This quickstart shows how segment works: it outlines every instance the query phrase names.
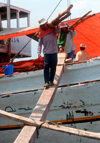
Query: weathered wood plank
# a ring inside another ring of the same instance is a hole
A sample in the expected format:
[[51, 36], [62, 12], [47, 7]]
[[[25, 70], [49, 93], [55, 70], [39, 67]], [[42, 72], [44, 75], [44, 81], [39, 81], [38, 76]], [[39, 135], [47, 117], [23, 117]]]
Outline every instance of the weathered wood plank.
[[[30, 136], [32, 136], [32, 131], [33, 133], [32, 128], [33, 130], [32, 126], [36, 126], [36, 127], [41, 125], [41, 127], [46, 128], [52, 130], [58, 131], [60, 132], [69, 133], [74, 135], [81, 136], [94, 139], [100, 140], [100, 133], [96, 133], [82, 130], [69, 127], [67, 127], [49, 124], [49, 122], [42, 122], [37, 120], [37, 121], [35, 120], [34, 122], [32, 119], [21, 116], [6, 112], [7, 111], [0, 110], [0, 115], [6, 117], [7, 117], [15, 121], [22, 122], [25, 124], [30, 125], [29, 128], [30, 128], [30, 132], [27, 131], [27, 127], [26, 126], [24, 131], [26, 131], [25, 133], [29, 135]], [[20, 140], [20, 142], [24, 142], [23, 141], [25, 137], [25, 135], [23, 134], [19, 137], [21, 137]]]
[[[50, 89], [43, 90], [42, 94], [40, 98], [37, 103], [36, 107], [34, 108], [32, 113], [30, 117], [31, 118], [35, 120], [39, 120], [44, 121], [46, 117], [46, 116], [51, 104], [58, 86], [61, 76], [63, 72], [64, 64], [66, 55], [65, 53], [62, 53], [58, 54], [58, 64], [62, 66], [57, 66], [56, 73], [54, 81], [55, 86], [48, 88]], [[22, 131], [21, 132], [16, 139], [14, 143], [20, 143], [24, 142], [22, 143], [36, 142], [34, 141], [36, 134], [36, 127], [34, 127], [32, 128], [31, 126], [32, 132], [31, 131], [30, 135], [25, 133], [27, 132], [25, 131], [30, 132], [30, 127], [26, 126], [22, 129]], [[22, 142], [22, 137], [20, 136], [24, 136], [23, 140]]]

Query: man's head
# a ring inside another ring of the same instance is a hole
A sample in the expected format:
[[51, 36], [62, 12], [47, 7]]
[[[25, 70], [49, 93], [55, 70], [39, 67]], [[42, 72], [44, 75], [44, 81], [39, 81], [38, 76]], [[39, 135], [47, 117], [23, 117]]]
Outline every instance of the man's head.
[[43, 18], [42, 18], [38, 21], [40, 28], [45, 29], [45, 28], [47, 25], [48, 21]]
[[68, 26], [63, 22], [62, 22], [59, 24], [60, 28], [66, 28]]
[[63, 30], [68, 30], [68, 28], [69, 28], [67, 23], [61, 22], [59, 25], [59, 27]]
[[85, 50], [86, 46], [85, 44], [80, 44], [80, 50]]

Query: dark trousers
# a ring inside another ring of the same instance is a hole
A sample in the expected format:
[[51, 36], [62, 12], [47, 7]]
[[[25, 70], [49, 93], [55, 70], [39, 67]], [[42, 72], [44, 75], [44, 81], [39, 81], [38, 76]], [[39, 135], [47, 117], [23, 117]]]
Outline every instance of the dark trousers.
[[50, 81], [53, 82], [56, 70], [57, 60], [57, 53], [53, 54], [44, 54], [44, 79], [45, 83]]
[[74, 59], [75, 57], [75, 53], [74, 55], [75, 51], [73, 50], [69, 53], [67, 53], [67, 59], [71, 58]]

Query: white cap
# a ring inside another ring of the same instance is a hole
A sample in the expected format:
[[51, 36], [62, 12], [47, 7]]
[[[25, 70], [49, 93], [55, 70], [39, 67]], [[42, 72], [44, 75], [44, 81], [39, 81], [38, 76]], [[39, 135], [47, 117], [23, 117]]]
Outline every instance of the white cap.
[[46, 22], [48, 21], [43, 18], [42, 18], [38, 21], [39, 25], [44, 25], [42, 24], [48, 23]]
[[85, 49], [86, 45], [82, 43], [81, 45], [80, 43], [80, 47], [84, 47]]

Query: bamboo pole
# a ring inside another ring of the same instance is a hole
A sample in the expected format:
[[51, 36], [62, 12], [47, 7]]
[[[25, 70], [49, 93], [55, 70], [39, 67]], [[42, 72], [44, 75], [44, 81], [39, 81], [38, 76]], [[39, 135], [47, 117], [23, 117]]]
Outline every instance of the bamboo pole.
[[82, 23], [82, 21], [91, 11], [92, 10], [89, 11], [80, 18], [73, 24], [68, 28], [70, 29], [75, 28], [81, 21]]
[[67, 124], [78, 123], [91, 122], [96, 121], [100, 121], [100, 116], [99, 115], [97, 116], [90, 116], [78, 118], [73, 118], [72, 116], [72, 119], [61, 120], [57, 120], [51, 121], [52, 123], [63, 124]]
[[[71, 15], [70, 10], [73, 6], [74, 5], [69, 5], [69, 7], [64, 11], [57, 16], [54, 20], [47, 24], [51, 27], [57, 25], [62, 21]], [[38, 36], [40, 31], [39, 29], [36, 33], [28, 35], [29, 37], [34, 39], [34, 40], [38, 41]]]
[[[52, 21], [49, 23], [52, 25], [56, 25], [60, 23], [62, 21], [60, 19], [64, 20], [66, 18], [70, 15], [70, 11], [69, 13], [70, 9], [74, 6], [72, 5], [73, 4], [69, 5], [69, 7], [64, 11], [57, 16], [59, 17], [57, 17]], [[63, 19], [62, 18], [66, 15], [68, 16]]]

